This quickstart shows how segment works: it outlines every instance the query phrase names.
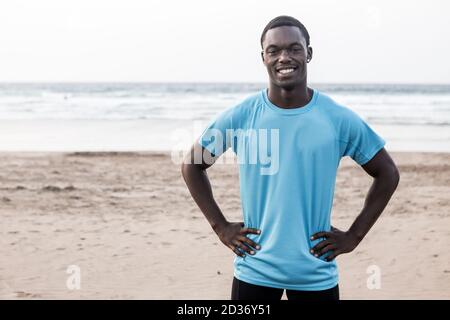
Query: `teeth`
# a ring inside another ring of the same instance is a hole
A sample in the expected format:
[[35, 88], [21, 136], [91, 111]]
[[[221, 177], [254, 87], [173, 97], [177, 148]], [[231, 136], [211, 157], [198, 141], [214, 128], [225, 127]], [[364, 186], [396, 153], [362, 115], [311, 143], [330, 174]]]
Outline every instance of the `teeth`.
[[288, 69], [283, 69], [279, 70], [280, 73], [285, 74], [293, 72], [295, 70], [292, 68]]

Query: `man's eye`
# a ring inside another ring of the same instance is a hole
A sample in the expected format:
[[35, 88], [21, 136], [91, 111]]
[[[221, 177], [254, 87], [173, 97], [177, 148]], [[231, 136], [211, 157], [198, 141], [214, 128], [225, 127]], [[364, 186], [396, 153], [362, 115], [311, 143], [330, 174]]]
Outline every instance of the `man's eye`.
[[268, 53], [269, 55], [273, 55], [278, 53], [280, 51], [278, 50], [269, 50]]

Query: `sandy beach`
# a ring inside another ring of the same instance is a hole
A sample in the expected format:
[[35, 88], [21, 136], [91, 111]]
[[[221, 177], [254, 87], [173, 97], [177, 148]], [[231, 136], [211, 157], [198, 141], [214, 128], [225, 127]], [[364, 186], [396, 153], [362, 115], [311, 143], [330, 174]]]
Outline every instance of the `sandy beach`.
[[[34, 153], [2, 152], [0, 156], [0, 299], [229, 299], [233, 272], [233, 253], [221, 243], [193, 201], [181, 177], [179, 165], [172, 162], [169, 153], [128, 152], [88, 153]], [[407, 153], [391, 152], [401, 172], [400, 184], [390, 203], [378, 221], [355, 251], [337, 258], [340, 274], [341, 299], [450, 299], [450, 153]], [[372, 179], [350, 158], [343, 158], [339, 169], [333, 208], [333, 225], [342, 229], [347, 229], [362, 207]], [[208, 171], [217, 201], [230, 221], [241, 221], [237, 166], [215, 165]], [[79, 266], [81, 273], [81, 288], [72, 290], [65, 285], [69, 275], [66, 271], [70, 265]], [[381, 272], [381, 288], [371, 290], [366, 286], [371, 266], [377, 266]]]

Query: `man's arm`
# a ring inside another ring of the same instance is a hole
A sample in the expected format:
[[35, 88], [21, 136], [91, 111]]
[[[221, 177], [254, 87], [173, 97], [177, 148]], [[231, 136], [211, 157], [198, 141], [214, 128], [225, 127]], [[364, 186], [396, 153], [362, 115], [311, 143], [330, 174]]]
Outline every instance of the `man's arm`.
[[259, 234], [259, 230], [252, 228], [245, 228], [243, 222], [232, 223], [227, 221], [214, 199], [211, 186], [206, 170], [214, 164], [218, 157], [214, 157], [209, 151], [196, 142], [191, 148], [190, 152], [186, 156], [182, 164], [181, 169], [182, 175], [194, 200], [202, 212], [221, 241], [235, 253], [240, 256], [246, 256], [239, 249], [247, 252], [250, 254], [254, 254], [252, 247], [260, 250], [260, 246], [245, 236], [250, 233]]
[[[213, 165], [216, 160], [210, 153], [199, 144], [195, 143], [191, 148], [190, 152], [186, 156], [181, 166], [182, 175], [194, 200], [204, 214], [214, 231], [216, 231], [227, 222], [226, 219], [219, 208], [213, 196], [212, 189], [206, 170]], [[203, 154], [210, 157], [204, 159]]]
[[376, 221], [386, 206], [397, 187], [400, 179], [400, 175], [398, 169], [386, 150], [383, 147], [371, 160], [362, 166], [367, 173], [374, 178], [373, 182], [366, 197], [363, 209], [351, 226], [348, 231], [344, 232], [332, 227], [331, 232], [321, 232], [314, 234], [311, 238], [312, 240], [323, 237], [326, 239], [318, 243], [315, 247], [311, 249], [311, 253], [318, 257], [333, 249], [333, 251], [326, 259], [330, 261], [340, 254], [353, 251], [369, 231]]

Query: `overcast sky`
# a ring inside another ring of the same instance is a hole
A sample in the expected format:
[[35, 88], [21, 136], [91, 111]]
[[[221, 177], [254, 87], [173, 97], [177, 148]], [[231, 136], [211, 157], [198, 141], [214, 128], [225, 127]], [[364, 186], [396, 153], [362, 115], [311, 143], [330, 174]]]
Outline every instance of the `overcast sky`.
[[410, 1], [377, 0], [372, 1], [344, 0], [340, 1], [238, 0], [215, 1], [210, 0], [28, 0], [0, 0], [0, 81], [123, 81], [182, 82], [187, 81], [250, 82], [267, 82], [267, 73], [261, 61], [259, 39], [262, 30], [269, 20], [281, 14], [291, 15], [303, 22], [309, 31], [314, 52], [308, 71], [309, 82], [324, 82], [450, 83], [450, 33], [449, 4], [446, 0]]

